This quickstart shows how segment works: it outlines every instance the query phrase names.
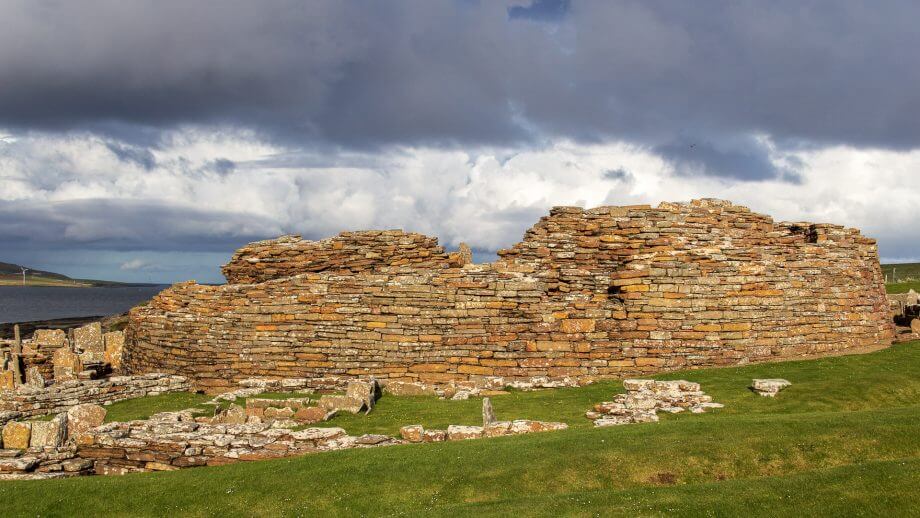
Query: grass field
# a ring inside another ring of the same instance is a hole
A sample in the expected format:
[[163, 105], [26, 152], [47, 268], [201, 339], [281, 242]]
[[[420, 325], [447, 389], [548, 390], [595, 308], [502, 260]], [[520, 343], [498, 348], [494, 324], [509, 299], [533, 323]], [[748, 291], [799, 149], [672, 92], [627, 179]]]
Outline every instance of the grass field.
[[892, 264], [882, 265], [882, 270], [888, 282], [886, 284], [886, 291], [891, 294], [905, 293], [911, 289], [920, 292], [920, 263], [902, 263], [898, 264]]
[[[89, 287], [94, 285], [92, 283], [70, 279], [61, 279], [26, 274], [25, 286], [43, 286], [66, 287]], [[21, 275], [0, 275], [0, 286], [23, 286], [23, 280]]]
[[[499, 419], [522, 417], [570, 422], [569, 431], [483, 440], [342, 451], [285, 459], [165, 473], [28, 482], [0, 482], [0, 499], [8, 516], [104, 515], [407, 516], [595, 516], [599, 515], [900, 516], [920, 514], [915, 494], [920, 484], [920, 343], [914, 342], [866, 355], [696, 371], [659, 376], [697, 381], [726, 408], [702, 415], [665, 415], [660, 423], [595, 429], [582, 413], [593, 403], [608, 399], [620, 384], [612, 382], [555, 391], [519, 392], [492, 398]], [[431, 427], [480, 422], [480, 399], [453, 402], [424, 397], [400, 398], [384, 396], [370, 415], [339, 417], [330, 422], [354, 434], [372, 432], [395, 434], [401, 425], [419, 423]], [[794, 384], [775, 399], [761, 398], [747, 389], [752, 377], [788, 378]], [[138, 417], [182, 395], [173, 395], [156, 405], [127, 402], [109, 409]]]

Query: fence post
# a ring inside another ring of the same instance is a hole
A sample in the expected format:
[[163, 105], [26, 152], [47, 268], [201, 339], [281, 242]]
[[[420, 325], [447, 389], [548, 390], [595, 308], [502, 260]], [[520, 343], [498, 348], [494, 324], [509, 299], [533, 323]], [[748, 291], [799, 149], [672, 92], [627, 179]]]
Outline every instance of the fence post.
[[23, 382], [21, 363], [22, 345], [19, 324], [14, 324], [14, 342], [12, 348], [11, 361], [12, 359], [12, 369], [14, 374], [15, 382], [17, 385]]

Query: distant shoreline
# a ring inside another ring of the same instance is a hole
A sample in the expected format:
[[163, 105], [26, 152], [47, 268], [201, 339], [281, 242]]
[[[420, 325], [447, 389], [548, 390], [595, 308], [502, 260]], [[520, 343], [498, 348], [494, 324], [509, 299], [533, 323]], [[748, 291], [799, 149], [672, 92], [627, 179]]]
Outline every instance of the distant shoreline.
[[167, 285], [159, 283], [125, 283], [113, 281], [84, 280], [76, 279], [66, 281], [55, 279], [33, 279], [27, 278], [24, 285], [21, 280], [8, 279], [0, 277], [0, 288], [5, 287], [50, 287], [73, 288], [96, 288], [119, 287], [153, 287]]
[[110, 318], [118, 315], [98, 315], [96, 316], [61, 318], [7, 323], [0, 323], [0, 339], [13, 339], [13, 327], [18, 325], [23, 339], [31, 338], [35, 329], [68, 329], [74, 327], [78, 327], [93, 322], [100, 321], [106, 318]]

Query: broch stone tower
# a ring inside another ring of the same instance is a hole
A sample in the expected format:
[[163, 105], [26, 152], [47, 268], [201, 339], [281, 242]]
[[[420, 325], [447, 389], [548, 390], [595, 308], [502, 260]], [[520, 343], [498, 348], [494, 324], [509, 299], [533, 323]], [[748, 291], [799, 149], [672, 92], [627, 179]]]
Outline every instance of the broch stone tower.
[[131, 312], [123, 361], [128, 372], [168, 372], [186, 376], [200, 388], [214, 393], [249, 377], [308, 378], [318, 386], [340, 385], [349, 378], [366, 377], [440, 385], [458, 381], [480, 383], [564, 379], [580, 382], [686, 368], [730, 365], [834, 353], [849, 349], [887, 346], [893, 337], [875, 241], [854, 230], [827, 224], [783, 223], [724, 201], [706, 199], [648, 207], [554, 208], [494, 263], [470, 264], [469, 250], [447, 254], [433, 237], [399, 231], [349, 232], [313, 243], [293, 236], [253, 243], [239, 250], [223, 269], [229, 284], [214, 287], [180, 282]]

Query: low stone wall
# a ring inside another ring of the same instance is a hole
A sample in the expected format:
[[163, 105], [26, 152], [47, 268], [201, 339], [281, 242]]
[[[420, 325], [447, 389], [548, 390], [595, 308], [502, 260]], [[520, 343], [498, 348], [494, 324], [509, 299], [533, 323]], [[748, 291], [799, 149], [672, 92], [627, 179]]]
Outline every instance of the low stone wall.
[[48, 414], [65, 412], [75, 405], [88, 403], [104, 405], [119, 401], [171, 392], [189, 391], [193, 388], [186, 377], [157, 373], [135, 376], [117, 376], [96, 380], [76, 380], [58, 383], [42, 388], [37, 387], [21, 386], [17, 390], [0, 393], [0, 415], [4, 411], [18, 413], [17, 418], [26, 418]]
[[91, 459], [78, 458], [76, 447], [70, 446], [63, 448], [52, 448], [36, 449], [23, 452], [12, 452], [8, 450], [0, 450], [7, 455], [0, 457], [0, 480], [44, 479], [93, 474], [94, 463]]
[[80, 435], [76, 438], [78, 458], [94, 460], [96, 474], [120, 474], [129, 472], [171, 470], [187, 467], [219, 465], [237, 462], [292, 456], [313, 452], [400, 444], [405, 441], [382, 435], [349, 436], [342, 428], [309, 428], [298, 431], [288, 428], [274, 428], [270, 423], [229, 424], [206, 424], [197, 422], [190, 412], [160, 413], [149, 420], [107, 424]]

